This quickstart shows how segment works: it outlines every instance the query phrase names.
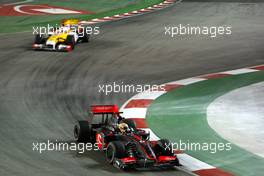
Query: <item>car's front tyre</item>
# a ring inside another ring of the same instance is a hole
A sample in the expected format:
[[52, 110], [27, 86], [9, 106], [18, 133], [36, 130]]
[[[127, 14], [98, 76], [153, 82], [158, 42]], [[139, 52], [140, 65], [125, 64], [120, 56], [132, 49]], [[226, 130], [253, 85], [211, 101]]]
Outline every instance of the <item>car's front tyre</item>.
[[171, 142], [169, 140], [165, 139], [162, 139], [158, 140], [156, 145], [155, 148], [156, 155], [160, 156], [162, 155], [166, 156], [170, 156], [173, 155], [172, 146]]
[[65, 41], [65, 44], [69, 46], [71, 46], [71, 50], [73, 50], [75, 46], [75, 40], [73, 35], [68, 35]]
[[90, 34], [84, 33], [84, 36], [82, 38], [82, 42], [84, 43], [88, 43], [90, 38]]
[[113, 163], [115, 159], [115, 158], [119, 158], [118, 159], [126, 157], [126, 153], [125, 146], [122, 142], [118, 141], [112, 141], [114, 142], [110, 142], [107, 147], [106, 152], [106, 158], [107, 162], [111, 163], [109, 164], [113, 164]]

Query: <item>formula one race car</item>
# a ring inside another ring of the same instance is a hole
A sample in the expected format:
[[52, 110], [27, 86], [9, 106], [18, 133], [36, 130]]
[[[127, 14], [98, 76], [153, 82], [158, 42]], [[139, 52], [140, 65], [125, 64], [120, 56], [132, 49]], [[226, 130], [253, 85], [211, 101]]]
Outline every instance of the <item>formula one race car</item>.
[[35, 37], [35, 41], [32, 47], [36, 50], [41, 50], [62, 51], [72, 51], [77, 43], [80, 42], [89, 42], [89, 40], [90, 34], [87, 33], [85, 27], [79, 24], [79, 20], [75, 19], [67, 19], [62, 21], [62, 23], [60, 27], [52, 27], [47, 30], [48, 31], [43, 33], [45, 34], [37, 34]]
[[118, 112], [118, 107], [115, 105], [95, 105], [91, 107], [91, 114], [87, 120], [80, 121], [75, 125], [74, 130], [74, 136], [77, 142], [83, 142], [96, 143], [99, 149], [105, 153], [106, 160], [111, 164], [120, 169], [126, 170], [129, 169], [144, 168], [156, 166], [159, 167], [172, 167], [180, 165], [179, 161], [176, 155], [172, 152], [172, 148], [171, 144], [168, 140], [164, 139], [157, 141], [149, 141], [150, 134], [143, 130], [137, 129], [135, 124], [133, 120], [129, 119], [125, 119], [120, 116], [120, 112]]

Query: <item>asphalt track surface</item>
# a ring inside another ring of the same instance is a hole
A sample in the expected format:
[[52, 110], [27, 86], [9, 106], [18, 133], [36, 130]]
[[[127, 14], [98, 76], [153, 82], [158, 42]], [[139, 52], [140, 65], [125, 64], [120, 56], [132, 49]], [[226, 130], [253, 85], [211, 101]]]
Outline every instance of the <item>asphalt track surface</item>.
[[[42, 176], [51, 175], [103, 175], [107, 176], [116, 175], [187, 175], [176, 170], [164, 171], [152, 171], [125, 173], [117, 170], [106, 163], [102, 153], [94, 152], [87, 152], [81, 156], [73, 152], [45, 152], [41, 154], [32, 150], [32, 142], [44, 142], [48, 140], [63, 142], [69, 142], [73, 141], [72, 129], [76, 119], [84, 119], [87, 114], [87, 110], [90, 104], [109, 104], [116, 103], [120, 105], [135, 93], [116, 93], [106, 96], [98, 91], [98, 84], [110, 84], [114, 81], [126, 84], [157, 84], [207, 73], [233, 69], [254, 65], [263, 64], [264, 60], [263, 46], [264, 42], [263, 31], [264, 3], [250, 3], [192, 2], [188, 1], [162, 11], [107, 24], [101, 27], [101, 35], [93, 37], [90, 43], [77, 46], [74, 52], [68, 53], [44, 52], [35, 52], [30, 49], [33, 37], [31, 33], [24, 33], [0, 36], [0, 124], [0, 175], [17, 175], [21, 176], [36, 175]], [[172, 39], [164, 34], [164, 25], [176, 25], [181, 24], [207, 25], [233, 25], [233, 32], [232, 36], [213, 39], [206, 37], [191, 36]]]

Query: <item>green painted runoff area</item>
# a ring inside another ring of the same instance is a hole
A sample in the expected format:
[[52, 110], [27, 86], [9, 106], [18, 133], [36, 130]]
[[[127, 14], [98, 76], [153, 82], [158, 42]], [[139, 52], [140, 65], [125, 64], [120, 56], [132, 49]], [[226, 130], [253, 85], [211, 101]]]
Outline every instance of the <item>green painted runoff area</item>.
[[[219, 136], [208, 124], [206, 112], [208, 105], [220, 96], [225, 94], [235, 89], [255, 83], [264, 81], [264, 70], [256, 72], [220, 78], [211, 79], [209, 80], [196, 83], [173, 90], [163, 95], [154, 101], [150, 106], [147, 112], [147, 122], [150, 128], [161, 138], [167, 138], [173, 142], [177, 143], [179, 145], [180, 141], [186, 144], [197, 143], [204, 147], [204, 143], [210, 144], [215, 143], [230, 143]], [[211, 146], [211, 150], [207, 151], [199, 150], [186, 151], [184, 152], [202, 161], [240, 176], [250, 176], [263, 175], [264, 171], [264, 159], [233, 144], [231, 144], [232, 149], [228, 151], [220, 151], [215, 152], [214, 145]], [[224, 148], [220, 147], [221, 150]]]
[[112, 16], [118, 14], [120, 14], [137, 10], [144, 8], [163, 2], [163, 0], [62, 0], [64, 1], [56, 0], [36, 0], [27, 4], [47, 4], [51, 6], [56, 6], [73, 9], [74, 10], [83, 10], [91, 12], [94, 12], [94, 14], [72, 15], [51, 15], [29, 16], [1, 16], [0, 21], [0, 33], [20, 32], [27, 31], [33, 31], [33, 26], [44, 26], [48, 24], [53, 25], [59, 24], [62, 19], [69, 18], [77, 18], [81, 20], [86, 20], [108, 16]]

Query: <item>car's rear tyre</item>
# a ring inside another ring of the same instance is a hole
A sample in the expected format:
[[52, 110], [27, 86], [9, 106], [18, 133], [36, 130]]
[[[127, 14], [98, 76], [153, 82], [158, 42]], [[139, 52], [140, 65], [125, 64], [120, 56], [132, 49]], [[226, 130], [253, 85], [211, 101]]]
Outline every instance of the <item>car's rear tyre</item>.
[[91, 131], [90, 126], [88, 121], [82, 120], [84, 121], [78, 121], [76, 125], [74, 127], [74, 137], [77, 142], [90, 142], [91, 140]]
[[67, 45], [70, 45], [72, 50], [74, 49], [75, 45], [75, 40], [73, 35], [68, 35], [65, 41], [66, 46]]
[[120, 158], [118, 159], [126, 157], [126, 153], [125, 146], [122, 142], [118, 141], [112, 141], [114, 142], [110, 142], [107, 147], [106, 152], [106, 158], [107, 162], [110, 162], [108, 163], [113, 164], [113, 163], [115, 159], [116, 158]]
[[173, 155], [173, 151], [171, 143], [168, 139], [160, 139], [162, 140], [158, 140], [156, 145], [155, 148], [156, 155], [161, 156], [171, 156]]

